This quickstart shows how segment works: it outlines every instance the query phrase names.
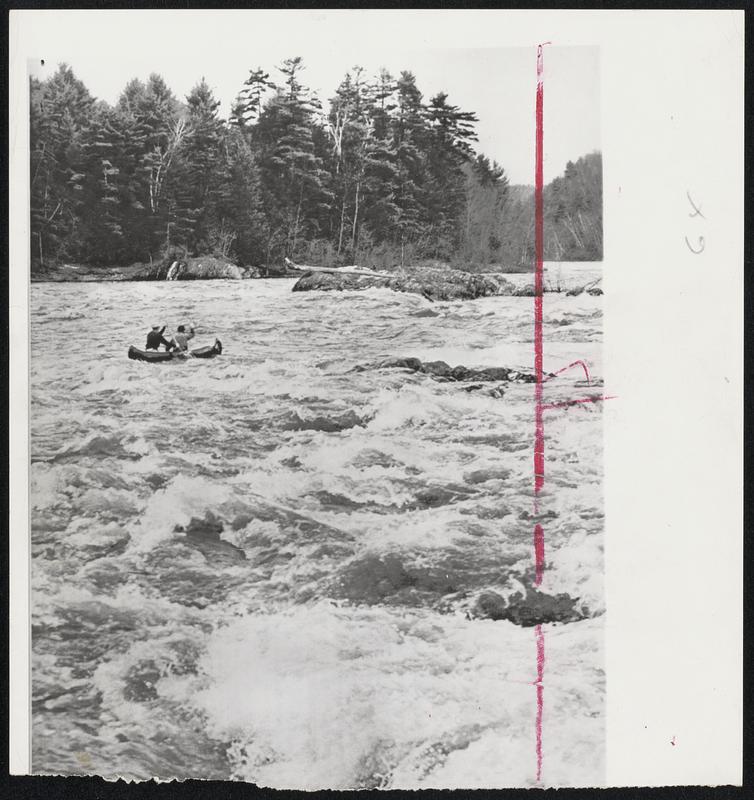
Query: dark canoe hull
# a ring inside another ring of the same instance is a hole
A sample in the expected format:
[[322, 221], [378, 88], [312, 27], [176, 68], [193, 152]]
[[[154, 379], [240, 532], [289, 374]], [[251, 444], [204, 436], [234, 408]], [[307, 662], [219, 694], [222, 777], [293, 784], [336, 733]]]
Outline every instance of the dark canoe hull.
[[151, 363], [160, 363], [172, 361], [184, 361], [193, 358], [213, 358], [222, 353], [222, 345], [219, 340], [215, 340], [215, 344], [194, 349], [186, 353], [144, 350], [131, 346], [128, 351], [128, 359], [144, 361]]
[[220, 340], [216, 339], [214, 344], [194, 349], [190, 351], [192, 357], [197, 358], [213, 358], [222, 353], [222, 345]]

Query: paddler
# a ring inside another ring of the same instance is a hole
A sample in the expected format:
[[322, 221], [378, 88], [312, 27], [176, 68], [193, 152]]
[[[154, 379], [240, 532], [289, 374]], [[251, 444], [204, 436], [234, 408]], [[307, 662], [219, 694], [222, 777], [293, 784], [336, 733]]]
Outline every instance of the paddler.
[[167, 351], [170, 351], [174, 345], [163, 336], [166, 327], [164, 324], [160, 329], [160, 325], [154, 325], [147, 335], [146, 348], [148, 350], [159, 350], [160, 345], [164, 345]]
[[180, 352], [186, 352], [188, 349], [188, 341], [195, 336], [194, 326], [190, 326], [188, 334], [184, 325], [179, 325], [176, 332], [173, 337], [173, 342]]

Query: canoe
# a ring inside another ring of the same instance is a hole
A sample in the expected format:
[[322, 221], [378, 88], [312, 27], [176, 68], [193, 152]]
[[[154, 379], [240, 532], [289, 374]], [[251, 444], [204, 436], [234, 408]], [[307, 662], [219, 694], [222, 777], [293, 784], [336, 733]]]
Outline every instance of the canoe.
[[213, 358], [222, 353], [222, 345], [220, 340], [216, 339], [213, 345], [204, 346], [190, 350], [188, 353], [175, 351], [168, 352], [164, 351], [143, 350], [130, 345], [128, 353], [128, 359], [144, 361], [152, 363], [158, 363], [176, 360], [177, 361], [186, 360], [190, 358]]

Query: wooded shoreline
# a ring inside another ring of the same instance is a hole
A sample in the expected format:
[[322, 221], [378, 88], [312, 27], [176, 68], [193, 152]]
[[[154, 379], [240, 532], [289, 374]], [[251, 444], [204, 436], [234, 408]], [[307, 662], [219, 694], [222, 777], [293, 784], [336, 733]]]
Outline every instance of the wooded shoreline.
[[[95, 98], [66, 64], [45, 81], [30, 80], [30, 252], [36, 280], [66, 274], [60, 265], [98, 264], [111, 270], [102, 279], [119, 281], [125, 265], [158, 263], [210, 253], [247, 269], [258, 264], [280, 264], [285, 256], [304, 263], [359, 264], [377, 268], [406, 267], [430, 259], [485, 272], [502, 263], [526, 269], [534, 257], [534, 187], [510, 184], [504, 168], [477, 149], [476, 114], [453, 105], [444, 91], [425, 99], [412, 72], [403, 70], [397, 78], [383, 70], [370, 77], [358, 66], [349, 71], [329, 99], [319, 98], [304, 85], [304, 62], [297, 57], [284, 60], [277, 81], [261, 68], [250, 71], [226, 121], [218, 116], [219, 101], [203, 79], [181, 100], [158, 74], [128, 82], [114, 106]], [[577, 155], [544, 189], [544, 260], [593, 261], [602, 257], [602, 164], [600, 152]]]

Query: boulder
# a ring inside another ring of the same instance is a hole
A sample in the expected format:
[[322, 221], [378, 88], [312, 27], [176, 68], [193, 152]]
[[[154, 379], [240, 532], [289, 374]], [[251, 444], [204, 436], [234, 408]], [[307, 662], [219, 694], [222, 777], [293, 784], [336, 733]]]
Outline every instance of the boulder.
[[588, 612], [579, 601], [564, 593], [553, 595], [547, 594], [533, 587], [527, 587], [526, 593], [516, 592], [507, 599], [493, 591], [482, 592], [477, 598], [472, 614], [477, 617], [495, 620], [507, 620], [524, 628], [546, 623], [569, 622], [587, 618]]
[[445, 361], [434, 361], [430, 362], [423, 362], [422, 371], [428, 374], [438, 377], [448, 377], [452, 371], [452, 369]]
[[184, 533], [186, 537], [185, 542], [203, 554], [208, 561], [218, 566], [232, 566], [238, 562], [246, 560], [246, 554], [242, 549], [223, 539], [220, 535], [224, 528], [223, 522], [208, 510], [203, 519], [192, 517], [189, 523], [185, 528], [179, 525], [174, 528], [175, 532]]
[[356, 604], [371, 605], [384, 603], [415, 606], [435, 601], [440, 597], [457, 591], [456, 576], [439, 567], [416, 567], [409, 570], [398, 556], [391, 554], [380, 556], [368, 555], [349, 564], [342, 572], [338, 579], [331, 587], [332, 594], [339, 599], [345, 599]]
[[378, 368], [403, 368], [415, 371], [421, 371], [422, 363], [418, 358], [412, 357], [403, 358], [399, 357], [394, 357], [383, 360], [379, 363]]
[[463, 477], [466, 483], [474, 485], [493, 480], [505, 480], [510, 477], [511, 471], [505, 468], [488, 468], [466, 472]]
[[[187, 258], [179, 261], [176, 269], [172, 272], [171, 279], [178, 280], [194, 280], [225, 279], [240, 280], [245, 276], [240, 268], [226, 259], [213, 256], [200, 256]], [[144, 265], [132, 274], [129, 279], [138, 281], [149, 280], [166, 280], [171, 271], [174, 261]]]
[[293, 291], [328, 291], [361, 290], [372, 288], [387, 288], [396, 291], [421, 294], [431, 301], [442, 300], [471, 299], [500, 294], [513, 294], [515, 287], [502, 278], [470, 273], [458, 270], [430, 268], [417, 268], [387, 276], [378, 274], [374, 276], [344, 272], [307, 272], [294, 284]]
[[373, 604], [380, 602], [389, 596], [416, 583], [416, 578], [410, 575], [396, 556], [386, 555], [381, 558], [374, 555], [369, 555], [352, 563], [344, 570], [334, 588], [334, 595], [346, 598], [356, 603]]
[[243, 279], [243, 274], [239, 267], [227, 260], [211, 256], [201, 256], [203, 257], [190, 258], [180, 264], [178, 270], [177, 280], [233, 279], [238, 280]]
[[463, 365], [452, 367], [443, 361], [423, 362], [419, 359], [414, 357], [391, 357], [372, 364], [355, 366], [353, 372], [360, 372], [370, 369], [382, 369], [399, 368], [427, 374], [441, 381], [466, 382], [508, 382], [527, 383], [536, 381], [536, 376], [532, 373], [525, 373], [503, 367], [468, 368]]
[[291, 413], [282, 424], [282, 430], [304, 431], [340, 432], [355, 427], [365, 427], [369, 420], [356, 414], [353, 410], [349, 409], [341, 414], [335, 415], [331, 417], [317, 416], [313, 418], [303, 419], [295, 412]]

